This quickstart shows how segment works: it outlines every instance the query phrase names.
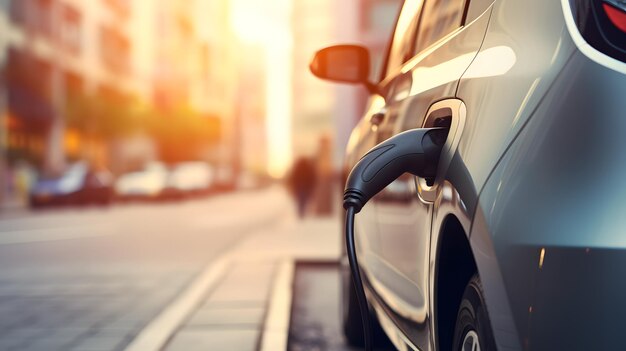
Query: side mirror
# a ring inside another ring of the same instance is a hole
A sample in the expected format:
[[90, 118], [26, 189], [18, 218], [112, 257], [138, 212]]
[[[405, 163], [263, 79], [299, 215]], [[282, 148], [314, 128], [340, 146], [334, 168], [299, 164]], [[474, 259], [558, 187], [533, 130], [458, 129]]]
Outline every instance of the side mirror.
[[338, 45], [325, 48], [317, 52], [314, 56], [309, 66], [312, 73], [317, 77], [328, 80], [346, 83], [354, 83], [363, 84], [370, 89], [373, 85], [368, 81], [370, 66], [370, 59], [368, 50], [362, 46], [354, 45]]

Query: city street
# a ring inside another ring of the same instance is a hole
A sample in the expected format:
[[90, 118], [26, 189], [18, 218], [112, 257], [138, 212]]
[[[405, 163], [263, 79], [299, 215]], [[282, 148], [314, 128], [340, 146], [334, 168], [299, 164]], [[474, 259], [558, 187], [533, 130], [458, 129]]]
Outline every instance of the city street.
[[[0, 217], [0, 350], [124, 350], [139, 333], [218, 257], [239, 248], [245, 252], [252, 252], [250, 248], [259, 247], [253, 234], [272, 233], [272, 228], [294, 220], [290, 199], [280, 186], [264, 189], [171, 203], [136, 203], [113, 205], [108, 208], [54, 209], [31, 212], [25, 210], [2, 213]], [[267, 252], [271, 247], [260, 250]]]
[[[86, 1], [56, 0], [0, 0], [0, 351], [21, 350], [62, 351], [347, 350], [340, 328], [339, 271], [342, 231], [340, 179], [349, 135], [361, 117], [367, 92], [359, 87], [339, 89], [319, 80], [309, 67], [312, 56], [320, 49], [336, 41], [359, 42], [371, 48], [371, 61], [381, 63], [400, 0], [323, 2], [224, 0], [162, 1], [118, 0]], [[308, 265], [325, 269], [300, 270]]]

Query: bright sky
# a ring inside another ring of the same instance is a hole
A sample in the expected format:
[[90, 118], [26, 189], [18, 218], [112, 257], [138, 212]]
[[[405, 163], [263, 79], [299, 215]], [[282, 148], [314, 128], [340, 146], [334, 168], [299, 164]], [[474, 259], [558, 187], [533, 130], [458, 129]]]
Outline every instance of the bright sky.
[[235, 33], [239, 39], [245, 42], [262, 44], [266, 50], [266, 74], [268, 78], [266, 82], [266, 128], [268, 159], [268, 173], [274, 177], [281, 177], [285, 175], [290, 166], [292, 155], [291, 132], [291, 103], [292, 99], [291, 84], [292, 48], [291, 25], [291, 0], [231, 0], [231, 23]]

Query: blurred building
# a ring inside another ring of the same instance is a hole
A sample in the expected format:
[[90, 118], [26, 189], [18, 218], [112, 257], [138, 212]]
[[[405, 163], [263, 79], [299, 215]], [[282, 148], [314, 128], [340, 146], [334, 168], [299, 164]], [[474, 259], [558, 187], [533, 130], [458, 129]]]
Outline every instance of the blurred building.
[[233, 146], [237, 93], [237, 82], [240, 75], [236, 61], [237, 49], [232, 28], [230, 21], [231, 11], [229, 0], [196, 0], [195, 21], [197, 25], [199, 37], [202, 43], [201, 51], [202, 69], [201, 75], [208, 78], [203, 81], [198, 80], [192, 97], [193, 105], [208, 115], [219, 116], [220, 120], [220, 136], [219, 145], [208, 150], [210, 159], [222, 168], [231, 168], [234, 159]]
[[24, 159], [53, 172], [63, 167], [66, 152], [79, 152], [74, 149], [76, 136], [66, 139], [64, 114], [67, 103], [71, 97], [89, 94], [101, 94], [115, 99], [133, 91], [135, 83], [131, 74], [131, 42], [129, 38], [129, 23], [133, 14], [128, 1], [118, 0], [85, 1], [69, 0], [5, 0], [0, 3], [0, 58], [3, 71], [2, 89], [4, 94], [3, 119], [7, 127], [4, 148], [5, 161], [10, 162], [17, 159]]
[[235, 61], [236, 49], [230, 22], [230, 2], [226, 0], [195, 0], [194, 20], [196, 25], [200, 42], [199, 55], [200, 63], [200, 76], [205, 78], [197, 80], [193, 83], [192, 94], [192, 105], [203, 111], [209, 111], [217, 114], [226, 120], [231, 120], [234, 113], [234, 104], [236, 85], [236, 79], [238, 75], [237, 65]]
[[138, 54], [143, 57], [142, 67], [137, 67], [152, 85], [149, 94], [156, 105], [168, 109], [181, 104], [188, 105], [198, 111], [220, 115], [232, 115], [232, 102], [234, 90], [233, 77], [236, 73], [232, 58], [232, 36], [228, 21], [229, 9], [228, 0], [134, 0], [141, 3], [142, 22], [149, 35], [138, 32], [135, 37], [144, 54]]
[[[156, 11], [153, 30], [155, 46], [154, 82], [153, 97], [155, 103], [159, 108], [172, 109], [177, 105], [191, 103], [193, 73], [200, 76], [201, 63], [198, 59], [202, 49], [200, 42], [198, 41], [194, 18], [194, 12], [193, 1], [180, 1], [158, 0], [153, 2], [153, 7]], [[209, 77], [199, 77], [203, 80]]]
[[265, 48], [259, 45], [249, 44], [241, 46], [241, 51], [246, 53], [240, 57], [240, 73], [237, 90], [237, 108], [239, 129], [238, 134], [238, 147], [240, 155], [239, 169], [259, 174], [266, 174], [269, 160], [266, 129], [272, 127], [267, 124], [267, 94], [266, 83], [268, 78], [266, 70], [267, 62]]
[[[201, 115], [207, 122], [218, 126], [220, 138], [227, 138], [231, 132], [230, 123], [234, 114], [233, 105], [236, 68], [232, 61], [232, 37], [228, 21], [229, 11], [228, 0], [134, 0], [141, 16], [137, 20], [137, 29], [134, 35], [137, 49], [136, 70], [143, 80], [150, 83], [142, 92], [142, 96], [160, 110], [171, 123], [177, 123], [181, 109], [191, 110]], [[217, 162], [222, 162], [222, 156], [215, 145], [207, 142], [207, 149], [202, 157]]]
[[[313, 76], [308, 69], [308, 65], [313, 54], [319, 49], [337, 42], [335, 26], [339, 20], [336, 6], [344, 6], [343, 1], [339, 3], [331, 0], [300, 0], [293, 2], [293, 73], [292, 77], [293, 95], [293, 119], [292, 123], [294, 156], [310, 156], [315, 152], [320, 136], [326, 134], [334, 137], [334, 107], [337, 102], [336, 87]], [[341, 19], [349, 23], [354, 14], [348, 14], [347, 18]]]
[[238, 69], [235, 128], [233, 148], [238, 159], [237, 168], [264, 176], [279, 178], [285, 175], [291, 159], [292, 84], [291, 80], [292, 54], [292, 0], [259, 1], [255, 0], [230, 0], [231, 7], [231, 25], [236, 37], [237, 53], [235, 59]]
[[[232, 41], [228, 19], [229, 0], [0, 0], [0, 121], [2, 125], [0, 136], [0, 177], [5, 177], [15, 163], [28, 162], [41, 171], [54, 173], [63, 169], [68, 158], [88, 158], [95, 162], [119, 169], [126, 159], [152, 159], [158, 157], [154, 140], [144, 135], [125, 135], [119, 140], [119, 130], [135, 122], [123, 120], [134, 117], [132, 101], [170, 111], [185, 109], [206, 118], [206, 122], [220, 129], [220, 118], [231, 119], [234, 114], [235, 72], [236, 68], [232, 62]], [[205, 158], [220, 159], [214, 148], [206, 147]], [[233, 131], [224, 127], [215, 134], [225, 135]], [[175, 113], [164, 113], [176, 123]], [[89, 132], [96, 129], [106, 131], [99, 134]], [[7, 180], [0, 179], [0, 184], [6, 184]]]

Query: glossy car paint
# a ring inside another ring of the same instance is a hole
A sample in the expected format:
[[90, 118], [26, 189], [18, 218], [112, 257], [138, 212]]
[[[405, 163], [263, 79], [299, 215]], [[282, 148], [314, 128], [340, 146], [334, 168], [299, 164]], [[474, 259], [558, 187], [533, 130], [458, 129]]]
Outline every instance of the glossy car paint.
[[[603, 54], [586, 44], [573, 24], [568, 1], [546, 0], [471, 0], [466, 25], [409, 61], [383, 83], [387, 105], [380, 96], [372, 96], [365, 116], [354, 130], [348, 146], [347, 167], [378, 142], [403, 130], [420, 127], [436, 103], [456, 103], [456, 129], [449, 137], [448, 160], [431, 188], [421, 179], [402, 178], [369, 203], [357, 221], [357, 240], [368, 285], [368, 297], [386, 331], [398, 349], [438, 349], [436, 298], [440, 244], [447, 221], [454, 217], [466, 234], [483, 286], [498, 350], [614, 349], [621, 344], [621, 320], [626, 310], [626, 284], [620, 277], [626, 263], [625, 209], [626, 149], [626, 65]], [[385, 106], [388, 114], [382, 124], [373, 128], [368, 118]]]
[[[488, 32], [478, 57], [461, 81], [457, 95], [468, 105], [468, 118], [458, 150], [458, 168], [464, 170], [451, 177], [471, 214], [475, 213], [478, 195], [494, 167], [511, 142], [524, 127], [541, 101], [551, 102], [544, 97], [575, 50], [575, 46], [567, 30], [561, 5], [558, 1], [545, 1], [538, 0], [521, 2], [511, 1], [496, 1]], [[472, 237], [472, 250], [476, 253], [476, 241], [480, 242], [481, 255], [474, 255], [487, 297], [489, 313], [499, 349], [518, 349], [522, 347], [519, 326], [521, 321], [513, 315], [512, 310], [529, 309], [529, 304], [511, 301], [508, 292], [512, 289], [529, 296], [533, 293], [528, 290], [532, 285], [513, 272], [502, 272], [501, 262], [495, 254], [494, 243]], [[514, 266], [520, 264], [515, 257], [509, 256], [505, 259]], [[512, 273], [511, 279], [516, 283], [508, 286], [503, 278]], [[517, 213], [519, 217], [529, 221], [535, 221], [524, 213]], [[500, 66], [501, 72], [488, 72], [495, 65]], [[461, 180], [453, 179], [463, 174], [471, 175]], [[500, 50], [500, 54], [485, 54], [496, 50]], [[497, 233], [489, 232], [492, 239]], [[491, 204], [496, 208], [504, 204]], [[490, 207], [490, 217], [494, 214]]]
[[[613, 313], [626, 311], [624, 303], [616, 296], [625, 289], [605, 275], [625, 257], [618, 254], [623, 245], [619, 228], [625, 228], [616, 214], [623, 210], [618, 180], [623, 178], [624, 164], [619, 160], [625, 146], [618, 141], [623, 139], [624, 99], [620, 97], [626, 89], [625, 65], [593, 50], [578, 39], [576, 29], [567, 26], [568, 4], [564, 2], [529, 1], [521, 5], [513, 1], [498, 1], [482, 51], [498, 45], [511, 46], [516, 54], [516, 63], [504, 76], [487, 79], [462, 79], [458, 96], [475, 109], [469, 114], [464, 139], [459, 147], [459, 155], [472, 178], [474, 189], [467, 189], [469, 193], [483, 188], [476, 210], [471, 241], [477, 263], [485, 291], [499, 349], [610, 349], [619, 344], [620, 333], [615, 330], [619, 322]], [[599, 251], [590, 259], [591, 248], [606, 248]], [[602, 233], [612, 238], [599, 244]], [[532, 26], [520, 18], [534, 18]], [[479, 103], [483, 101], [502, 101], [502, 104]]]
[[494, 254], [499, 266], [515, 323], [524, 346], [531, 349], [612, 349], [621, 344], [621, 318], [626, 309], [624, 298], [626, 285], [620, 277], [626, 258], [624, 231], [625, 190], [623, 180], [626, 174], [623, 151], [626, 146], [624, 135], [626, 102], [619, 92], [626, 91], [626, 77], [595, 63], [578, 51], [570, 59], [527, 124], [493, 172], [482, 193], [476, 215], [477, 221], [472, 235], [482, 235], [484, 241], [490, 235]]

